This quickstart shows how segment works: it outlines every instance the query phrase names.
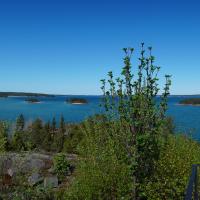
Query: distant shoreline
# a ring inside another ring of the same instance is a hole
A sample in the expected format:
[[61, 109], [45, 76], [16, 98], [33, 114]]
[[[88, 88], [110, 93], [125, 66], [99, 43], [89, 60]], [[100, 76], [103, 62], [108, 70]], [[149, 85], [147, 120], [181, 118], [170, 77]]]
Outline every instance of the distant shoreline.
[[[6, 97], [4, 98], [9, 97], [47, 97], [64, 96], [78, 96], [82, 97], [87, 96], [96, 96], [100, 97], [104, 95], [100, 94], [52, 94], [44, 93], [28, 92], [0, 92], [0, 97]], [[172, 94], [168, 96], [171, 97], [178, 97], [189, 96], [187, 97], [192, 96], [200, 96], [200, 94]], [[158, 97], [162, 96], [160, 95], [160, 94], [156, 96]]]
[[6, 98], [9, 97], [54, 97], [56, 96], [51, 94], [35, 93], [19, 92], [0, 92], [0, 97]]
[[190, 104], [184, 103], [186, 104], [179, 103], [175, 105], [186, 106], [198, 106], [196, 107], [200, 106], [200, 104]]

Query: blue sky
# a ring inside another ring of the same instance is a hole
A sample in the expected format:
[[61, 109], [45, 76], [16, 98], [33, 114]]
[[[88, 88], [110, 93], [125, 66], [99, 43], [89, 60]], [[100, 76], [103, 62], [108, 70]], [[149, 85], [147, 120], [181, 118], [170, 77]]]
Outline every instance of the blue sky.
[[[38, 92], [62, 94], [101, 94], [99, 80], [105, 77], [107, 72], [112, 70], [116, 76], [119, 74], [123, 65], [123, 52], [120, 50], [124, 47], [131, 46], [136, 49], [134, 59], [138, 59], [138, 51], [141, 42], [145, 42], [147, 46], [153, 46], [154, 54], [157, 60], [156, 64], [162, 66], [161, 77], [166, 73], [173, 75], [173, 85], [171, 91], [172, 94], [200, 94], [200, 2], [195, 0], [105, 0], [0, 0], [0, 91], [15, 91]], [[137, 62], [135, 60], [133, 68]], [[160, 80], [162, 85], [163, 79]]]

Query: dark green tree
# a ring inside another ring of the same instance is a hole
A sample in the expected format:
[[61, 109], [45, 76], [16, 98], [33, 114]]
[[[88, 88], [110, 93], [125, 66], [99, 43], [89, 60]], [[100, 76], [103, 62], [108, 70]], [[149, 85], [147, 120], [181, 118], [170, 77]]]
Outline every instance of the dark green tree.
[[24, 116], [21, 114], [20, 114], [16, 121], [16, 125], [14, 133], [12, 136], [12, 148], [17, 151], [25, 150], [26, 149], [25, 145], [26, 147], [24, 140], [24, 129], [25, 123]]
[[51, 128], [53, 133], [55, 133], [56, 129], [56, 120], [54, 116], [53, 118]]
[[66, 132], [65, 121], [63, 115], [61, 115], [60, 122], [59, 130], [64, 136], [65, 130]]
[[9, 150], [9, 146], [8, 135], [8, 126], [6, 122], [2, 121], [0, 121], [0, 152], [3, 152]]
[[50, 121], [49, 120], [46, 124], [45, 122], [44, 128], [47, 133], [51, 131]]
[[66, 128], [65, 121], [63, 115], [61, 115], [59, 129], [58, 135], [59, 133], [58, 140], [58, 150], [59, 152], [63, 150], [64, 142], [65, 138], [65, 134]]
[[43, 143], [43, 148], [48, 151], [51, 151], [52, 147], [53, 137], [52, 139], [51, 125], [49, 120], [47, 123], [46, 122], [44, 126], [43, 130], [44, 128], [45, 137]]
[[31, 136], [30, 138], [32, 142], [34, 148], [40, 148], [42, 144], [42, 140], [43, 142], [45, 137], [45, 132], [44, 132], [42, 120], [38, 118], [39, 119], [37, 119], [33, 122], [31, 126], [31, 130], [30, 132]]
[[61, 152], [63, 149], [64, 141], [65, 137], [64, 133], [65, 135], [65, 129], [66, 131], [64, 118], [61, 114], [61, 116], [58, 129], [56, 129], [56, 132], [54, 134], [53, 147], [52, 145], [53, 150], [57, 152]]
[[23, 131], [24, 130], [25, 122], [23, 114], [20, 114], [16, 121], [16, 131], [18, 132], [19, 131]]

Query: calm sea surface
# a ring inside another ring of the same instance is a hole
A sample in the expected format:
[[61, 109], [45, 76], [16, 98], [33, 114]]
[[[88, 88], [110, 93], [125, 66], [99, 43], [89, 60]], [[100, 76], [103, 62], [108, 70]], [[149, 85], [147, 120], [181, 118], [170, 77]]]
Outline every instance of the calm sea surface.
[[[31, 121], [34, 119], [39, 117], [45, 121], [50, 120], [54, 117], [58, 120], [62, 114], [64, 117], [66, 122], [79, 122], [87, 118], [87, 117], [100, 112], [100, 106], [99, 108], [100, 100], [100, 96], [56, 96], [54, 97], [43, 97], [37, 98], [42, 102], [35, 104], [31, 104], [24, 101], [26, 97], [16, 97], [0, 98], [0, 120], [8, 120], [12, 122], [16, 120], [17, 116], [22, 113], [25, 117], [27, 121]], [[176, 126], [176, 130], [184, 133], [191, 134], [193, 138], [200, 140], [200, 106], [188, 106], [178, 105], [179, 101], [186, 98], [190, 98], [193, 96], [169, 96], [169, 108], [167, 114], [173, 118]], [[65, 104], [65, 100], [70, 97], [84, 98], [88, 100], [89, 104], [79, 105], [74, 105], [66, 103]], [[200, 97], [199, 95], [194, 97]]]

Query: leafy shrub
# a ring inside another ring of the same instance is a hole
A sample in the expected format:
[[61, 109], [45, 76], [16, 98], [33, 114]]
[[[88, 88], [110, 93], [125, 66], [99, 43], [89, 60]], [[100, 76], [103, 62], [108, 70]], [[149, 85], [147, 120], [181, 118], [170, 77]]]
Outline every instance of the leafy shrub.
[[66, 155], [63, 153], [59, 153], [55, 155], [53, 159], [54, 168], [56, 173], [62, 178], [63, 176], [67, 175], [67, 174], [69, 171], [70, 165], [66, 158]]
[[166, 144], [161, 150], [160, 158], [156, 164], [155, 170], [150, 179], [146, 180], [146, 185], [141, 187], [145, 188], [145, 194], [147, 199], [154, 200], [162, 199], [163, 200], [180, 200], [184, 199], [184, 194], [188, 180], [191, 174], [192, 164], [200, 164], [200, 144], [184, 136], [179, 135], [177, 136], [169, 136]]
[[67, 134], [64, 141], [63, 148], [63, 152], [72, 153], [77, 153], [77, 147], [78, 145], [81, 141], [83, 137], [83, 134], [81, 128], [82, 130], [82, 124], [71, 124], [67, 125]]
[[[86, 199], [90, 200], [95, 199], [130, 199], [130, 195], [132, 187], [132, 180], [130, 174], [130, 169], [127, 163], [127, 158], [125, 149], [120, 142], [120, 138], [123, 138], [125, 133], [120, 127], [117, 122], [113, 123], [114, 124], [108, 123], [107, 125], [106, 120], [94, 119], [96, 118], [88, 120], [84, 125], [83, 130], [84, 137], [78, 149], [81, 157], [76, 172], [77, 176], [71, 188], [67, 190], [65, 195], [65, 199]], [[114, 132], [118, 132], [118, 137], [113, 138]]]
[[15, 188], [15, 192], [9, 195], [12, 197], [12, 200], [56, 200], [56, 198], [54, 196], [55, 192], [54, 192], [47, 188], [44, 188], [40, 186], [33, 187], [17, 186], [19, 187]]
[[4, 152], [4, 151], [8, 150], [8, 127], [6, 122], [0, 121], [0, 152]]

